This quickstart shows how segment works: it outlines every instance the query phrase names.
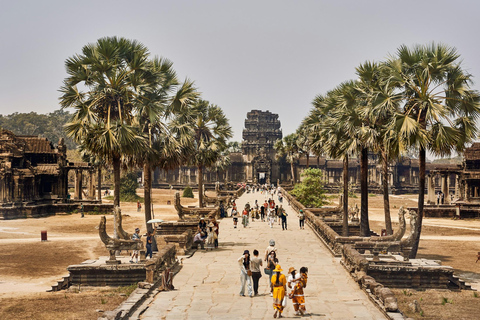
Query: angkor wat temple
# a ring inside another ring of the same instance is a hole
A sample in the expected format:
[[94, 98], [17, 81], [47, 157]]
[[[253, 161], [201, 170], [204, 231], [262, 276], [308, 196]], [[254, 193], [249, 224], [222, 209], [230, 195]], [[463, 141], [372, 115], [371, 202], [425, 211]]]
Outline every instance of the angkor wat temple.
[[[288, 184], [293, 182], [289, 163], [282, 159], [277, 159], [273, 146], [276, 140], [282, 138], [281, 124], [278, 115], [269, 111], [251, 110], [247, 115], [243, 132], [242, 152], [230, 153], [231, 165], [226, 171], [218, 172], [212, 168], [204, 171], [204, 181], [212, 187], [216, 180], [221, 181], [276, 184], [278, 181], [283, 184]], [[403, 157], [391, 163], [388, 177], [391, 193], [418, 193], [419, 167], [418, 160], [407, 157]], [[308, 166], [306, 158], [301, 158], [294, 166], [296, 180], [301, 178], [301, 173], [308, 167], [319, 168], [324, 172], [325, 186], [330, 191], [335, 191], [340, 189], [342, 185], [343, 164], [341, 160], [310, 156]], [[179, 169], [166, 172], [162, 172], [158, 170], [154, 173], [154, 184], [158, 186], [173, 185], [190, 185], [195, 186], [197, 182], [197, 171], [195, 167], [184, 166]], [[369, 192], [376, 193], [381, 192], [381, 167], [376, 155], [370, 154], [368, 174]], [[349, 162], [349, 181], [352, 189], [358, 191], [360, 187], [360, 166], [359, 159], [351, 158]], [[442, 165], [427, 163], [426, 170], [428, 175], [430, 170], [445, 170], [441, 172], [451, 172], [448, 187], [451, 191], [455, 190], [455, 176], [454, 169], [458, 169], [457, 165], [446, 164]], [[442, 184], [445, 174], [434, 174], [431, 179], [439, 191], [446, 183]]]

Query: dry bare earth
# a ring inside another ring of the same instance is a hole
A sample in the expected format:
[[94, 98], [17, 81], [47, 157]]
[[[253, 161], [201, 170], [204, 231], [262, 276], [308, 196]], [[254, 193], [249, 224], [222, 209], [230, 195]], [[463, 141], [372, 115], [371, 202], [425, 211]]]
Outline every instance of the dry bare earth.
[[[71, 214], [35, 219], [5, 220], [0, 221], [0, 319], [96, 319], [100, 314], [96, 310], [113, 310], [125, 297], [121, 291], [112, 290], [75, 293], [68, 292], [49, 293], [45, 292], [57, 280], [67, 274], [66, 266], [108, 254], [99, 238], [96, 228], [101, 218], [97, 215], [87, 215], [82, 220], [79, 214]], [[480, 220], [458, 220], [425, 218], [419, 253], [419, 257], [441, 260], [463, 274], [469, 274], [471, 278], [478, 278], [480, 273], [480, 263], [475, 264], [476, 252], [480, 250], [478, 243], [480, 239]], [[420, 291], [408, 290], [412, 295], [405, 295], [402, 290], [395, 290], [401, 305], [407, 304], [414, 299], [418, 300], [424, 312], [424, 318], [418, 314], [412, 316], [421, 319], [431, 316], [429, 319], [476, 319], [480, 311], [478, 300], [471, 291], [456, 292], [442, 291], [437, 295], [436, 290]], [[167, 201], [173, 202], [174, 191], [153, 189], [154, 217], [172, 221], [178, 219], [173, 205], [167, 205]], [[123, 223], [124, 229], [131, 232], [138, 226], [145, 232], [144, 212], [137, 212], [135, 203], [122, 203]], [[384, 226], [383, 219], [383, 196], [371, 196], [369, 200], [371, 228], [379, 233]], [[397, 221], [397, 211], [400, 206], [416, 206], [416, 195], [391, 196], [392, 221]], [[112, 216], [107, 216], [107, 229], [109, 234], [113, 234]], [[49, 242], [40, 242], [40, 232], [47, 229]], [[182, 205], [197, 205], [198, 199], [182, 199]], [[454, 303], [441, 304], [443, 295]], [[351, 204], [360, 203], [359, 197], [350, 200]], [[143, 190], [138, 191], [142, 196]]]
[[[97, 227], [101, 216], [85, 214], [85, 218], [80, 218], [80, 214], [66, 214], [43, 218], [0, 221], [0, 319], [96, 319], [100, 315], [95, 310], [112, 310], [126, 298], [122, 291], [112, 290], [101, 290], [78, 293], [70, 292], [49, 293], [45, 291], [62, 276], [67, 274], [66, 266], [107, 255], [107, 251], [99, 239]], [[167, 205], [167, 201], [173, 202], [174, 190], [154, 190], [153, 195], [155, 217], [166, 220], [176, 220], [178, 217], [173, 205]], [[132, 232], [136, 226], [145, 231], [144, 212], [137, 212], [136, 203], [122, 203], [123, 223], [124, 229]], [[113, 217], [107, 214], [107, 233], [113, 234]], [[182, 204], [191, 205], [198, 203], [198, 199], [182, 199]], [[44, 242], [40, 241], [41, 230], [47, 230], [48, 241]], [[138, 190], [141, 196], [144, 190]]]

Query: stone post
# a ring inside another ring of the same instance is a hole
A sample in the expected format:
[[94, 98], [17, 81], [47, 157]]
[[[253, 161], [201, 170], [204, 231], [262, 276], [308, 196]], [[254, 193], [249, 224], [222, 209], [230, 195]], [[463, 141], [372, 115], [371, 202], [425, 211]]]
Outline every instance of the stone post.
[[94, 174], [93, 170], [90, 170], [89, 173], [89, 188], [88, 199], [91, 200], [95, 200], [95, 196], [94, 179]]
[[460, 198], [459, 193], [459, 176], [457, 173], [455, 176], [455, 199], [459, 199]]
[[448, 203], [447, 199], [448, 199], [449, 192], [448, 191], [447, 173], [443, 173], [442, 175], [441, 173], [441, 190], [444, 196], [444, 204]]

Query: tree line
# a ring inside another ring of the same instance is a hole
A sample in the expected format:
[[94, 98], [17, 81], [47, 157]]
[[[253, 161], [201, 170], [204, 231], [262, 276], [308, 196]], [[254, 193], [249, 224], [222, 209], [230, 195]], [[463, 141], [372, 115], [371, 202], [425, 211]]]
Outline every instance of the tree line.
[[76, 148], [76, 144], [72, 139], [68, 137], [63, 129], [63, 125], [68, 122], [72, 115], [67, 110], [57, 110], [47, 114], [39, 114], [35, 112], [25, 113], [20, 113], [16, 112], [8, 115], [0, 115], [0, 128], [9, 130], [18, 135], [39, 135], [44, 137], [55, 144], [62, 138], [63, 138], [67, 148], [71, 150]]
[[340, 84], [326, 93], [317, 95], [312, 101], [312, 108], [295, 133], [287, 136], [276, 143], [275, 148], [291, 163], [293, 176], [293, 163], [303, 154], [307, 156], [307, 168], [309, 154], [322, 155], [337, 159], [343, 159], [343, 225], [342, 234], [348, 237], [348, 159], [353, 156], [358, 156], [360, 160], [361, 182], [361, 236], [370, 236], [368, 213], [368, 153], [372, 152], [378, 154], [382, 167], [382, 184], [384, 203], [385, 226], [388, 234], [392, 234], [388, 188], [389, 164], [406, 154], [418, 154], [419, 172], [418, 223], [414, 231], [415, 241], [410, 257], [415, 258], [418, 249], [424, 212], [426, 151], [440, 157], [449, 156], [453, 152], [461, 153], [469, 143], [478, 137], [478, 129], [476, 123], [480, 114], [480, 93], [472, 88], [472, 76], [461, 65], [460, 55], [455, 48], [442, 44], [433, 43], [428, 45], [400, 46], [396, 52], [383, 62], [367, 61], [356, 68], [357, 78]]

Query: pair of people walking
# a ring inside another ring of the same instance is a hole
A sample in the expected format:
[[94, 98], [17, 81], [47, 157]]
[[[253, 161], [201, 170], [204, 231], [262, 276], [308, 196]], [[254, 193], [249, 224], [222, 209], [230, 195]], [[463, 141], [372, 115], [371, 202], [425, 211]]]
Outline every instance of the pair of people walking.
[[[248, 296], [253, 297], [254, 295], [258, 295], [259, 279], [262, 277], [260, 269], [262, 265], [262, 259], [258, 257], [259, 253], [256, 249], [253, 252], [254, 257], [251, 259], [249, 250], [245, 250], [243, 255], [238, 259], [239, 267], [240, 265], [240, 279], [241, 281], [240, 296], [245, 296], [245, 285], [247, 288], [247, 292]], [[253, 289], [252, 286], [252, 281], [253, 283]]]
[[297, 270], [293, 267], [289, 268], [289, 275], [287, 280], [284, 274], [280, 273], [283, 271], [280, 265], [277, 264], [271, 279], [273, 290], [273, 298], [274, 318], [281, 317], [287, 302], [287, 287], [292, 290], [288, 294], [288, 298], [292, 299], [292, 303], [295, 311], [295, 315], [300, 316], [304, 315], [306, 310], [305, 305], [305, 301], [303, 288], [305, 288], [307, 284], [308, 275], [308, 268], [302, 267], [299, 274], [297, 274]]

